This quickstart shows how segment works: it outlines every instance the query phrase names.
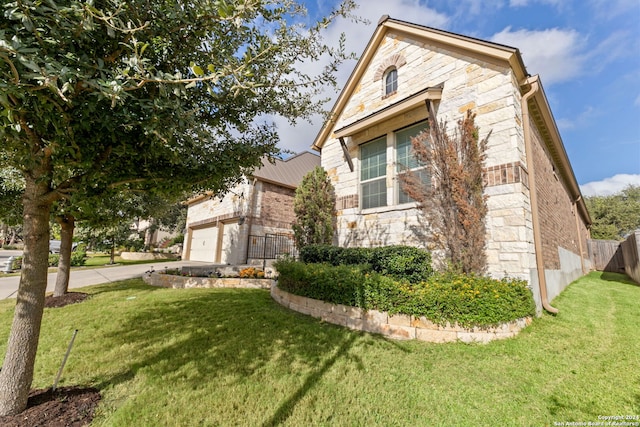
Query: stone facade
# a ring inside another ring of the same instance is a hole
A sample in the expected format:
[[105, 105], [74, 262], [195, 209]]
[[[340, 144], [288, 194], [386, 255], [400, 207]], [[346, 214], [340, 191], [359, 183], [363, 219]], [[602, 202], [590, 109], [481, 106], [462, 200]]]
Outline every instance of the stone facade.
[[[562, 142], [550, 135], [556, 124], [537, 117], [528, 121], [532, 130], [533, 159], [527, 159], [522, 101], [524, 93], [530, 88], [525, 83], [527, 74], [516, 49], [498, 45], [388, 19], [380, 23], [372, 39], [334, 108], [332, 121], [326, 124], [313, 145], [321, 151], [322, 165], [331, 177], [337, 196], [337, 244], [341, 246], [381, 246], [395, 244], [407, 244], [431, 249], [429, 228], [413, 203], [399, 203], [400, 188], [397, 176], [398, 151], [396, 137], [399, 131], [417, 123], [432, 123], [429, 108], [431, 104], [437, 120], [446, 122], [450, 131], [469, 109], [474, 112], [481, 139], [490, 133], [484, 166], [487, 202], [486, 234], [487, 272], [496, 277], [510, 276], [530, 281], [540, 311], [542, 305], [537, 287], [533, 218], [529, 188], [528, 160], [535, 162], [542, 234], [545, 271], [550, 282], [549, 297], [553, 297], [585, 270], [588, 215], [585, 207], [579, 215], [575, 194], [579, 190], [570, 170], [559, 178], [554, 172], [564, 152], [563, 147], [551, 152], [548, 147]], [[362, 208], [362, 145], [386, 136], [386, 172], [384, 184], [386, 203], [370, 209]], [[390, 66], [397, 70], [398, 86], [396, 92], [385, 94], [382, 76]], [[441, 88], [441, 94], [421, 103], [410, 103], [418, 94], [435, 87]], [[354, 167], [348, 165], [342, 141]], [[546, 100], [543, 93], [535, 101], [537, 105]]]

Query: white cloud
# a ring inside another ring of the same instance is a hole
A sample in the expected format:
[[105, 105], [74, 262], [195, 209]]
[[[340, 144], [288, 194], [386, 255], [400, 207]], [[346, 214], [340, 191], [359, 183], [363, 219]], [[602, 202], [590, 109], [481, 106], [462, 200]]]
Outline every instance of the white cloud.
[[532, 74], [540, 74], [543, 82], [548, 85], [568, 80], [579, 74], [583, 69], [585, 58], [580, 52], [585, 41], [577, 31], [556, 28], [536, 31], [520, 29], [513, 32], [510, 26], [491, 37], [491, 41], [519, 48], [528, 71]]
[[591, 0], [589, 3], [594, 10], [594, 16], [596, 16], [602, 20], [609, 20], [624, 14], [637, 13], [638, 6], [639, 4], [637, 0]]
[[570, 119], [566, 118], [559, 118], [556, 122], [560, 130], [570, 130], [585, 127], [590, 125], [594, 123], [596, 118], [603, 115], [603, 113], [597, 109], [591, 106], [586, 106], [583, 111], [576, 116]]
[[509, 6], [512, 7], [524, 7], [529, 5], [533, 3], [538, 3], [547, 4], [555, 6], [562, 6], [565, 0], [510, 0], [509, 2]]
[[630, 185], [636, 186], [640, 185], [640, 174], [617, 174], [612, 177], [606, 178], [600, 181], [590, 182], [580, 186], [583, 195], [587, 197], [592, 196], [605, 196], [618, 193]]

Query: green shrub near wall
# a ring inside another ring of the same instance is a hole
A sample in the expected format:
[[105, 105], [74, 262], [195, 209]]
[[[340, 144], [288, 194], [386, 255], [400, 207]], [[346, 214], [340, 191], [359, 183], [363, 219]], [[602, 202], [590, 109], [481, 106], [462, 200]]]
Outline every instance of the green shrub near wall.
[[373, 248], [346, 248], [328, 245], [309, 245], [302, 248], [300, 252], [300, 261], [307, 263], [327, 263], [334, 266], [345, 265], [358, 265], [369, 264], [373, 271], [402, 280], [408, 280], [414, 282], [425, 280], [433, 273], [430, 253], [422, 249], [407, 246], [397, 245]]
[[430, 276], [427, 280], [415, 283], [383, 275], [372, 270], [371, 265], [351, 265], [309, 264], [287, 260], [281, 260], [274, 264], [279, 274], [278, 285], [282, 290], [298, 295], [325, 301], [332, 303], [384, 311], [394, 314], [401, 313], [418, 317], [423, 316], [437, 324], [456, 323], [464, 327], [479, 326], [492, 326], [535, 314], [535, 306], [531, 292], [525, 281], [510, 278], [496, 279], [458, 274], [438, 274]]

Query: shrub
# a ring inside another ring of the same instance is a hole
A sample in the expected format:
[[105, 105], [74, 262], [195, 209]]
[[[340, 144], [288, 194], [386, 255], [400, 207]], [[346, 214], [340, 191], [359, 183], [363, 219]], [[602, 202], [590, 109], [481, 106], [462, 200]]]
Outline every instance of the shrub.
[[430, 253], [424, 250], [413, 247], [396, 245], [392, 246], [376, 248], [373, 249], [370, 263], [374, 271], [393, 277], [399, 280], [407, 280], [411, 282], [418, 282], [426, 279], [433, 273]]
[[57, 267], [59, 262], [59, 254], [49, 254], [48, 261], [48, 266], [51, 267]]
[[350, 265], [308, 264], [282, 259], [274, 264], [279, 273], [278, 286], [287, 292], [336, 304], [342, 304], [368, 309], [375, 309], [395, 314], [399, 313], [416, 316], [423, 316], [437, 324], [456, 323], [464, 327], [479, 326], [490, 326], [535, 314], [535, 306], [531, 292], [524, 281], [515, 279], [496, 279], [485, 277], [459, 274], [431, 275], [428, 280], [417, 283], [412, 283], [372, 271], [369, 265]]
[[17, 270], [21, 269], [23, 256], [19, 256], [15, 258], [14, 259], [11, 266], [12, 271], [13, 270]]
[[76, 250], [71, 253], [70, 264], [72, 266], [82, 266], [85, 264], [86, 260], [86, 251], [84, 250], [84, 246], [82, 247], [79, 246]]
[[303, 248], [300, 253], [301, 261], [307, 263], [328, 263], [335, 266], [340, 265], [353, 265], [370, 264], [373, 270], [382, 274], [394, 277], [399, 280], [406, 280], [414, 282], [425, 280], [432, 274], [431, 257], [429, 252], [418, 248], [400, 245], [372, 248], [344, 248], [327, 245], [310, 245]]

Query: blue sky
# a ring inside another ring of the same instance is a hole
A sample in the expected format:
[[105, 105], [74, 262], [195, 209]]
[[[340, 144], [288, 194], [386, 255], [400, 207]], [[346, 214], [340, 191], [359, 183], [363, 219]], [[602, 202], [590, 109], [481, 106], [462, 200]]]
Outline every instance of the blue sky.
[[[360, 6], [354, 13], [370, 21], [370, 25], [339, 21], [328, 29], [326, 41], [337, 41], [341, 31], [347, 35], [347, 48], [359, 55], [364, 49], [379, 19], [383, 15], [519, 48], [530, 75], [539, 73], [575, 174], [585, 196], [617, 192], [629, 184], [640, 185], [640, 0], [457, 0], [355, 0]], [[301, 123], [295, 127], [287, 126], [284, 121], [278, 121], [282, 146], [297, 152], [308, 150], [322, 123], [319, 118], [312, 123]], [[302, 0], [312, 17], [327, 13], [338, 0]], [[339, 72], [339, 84], [344, 85], [356, 61], [349, 61]], [[325, 108], [331, 109], [332, 101]]]

